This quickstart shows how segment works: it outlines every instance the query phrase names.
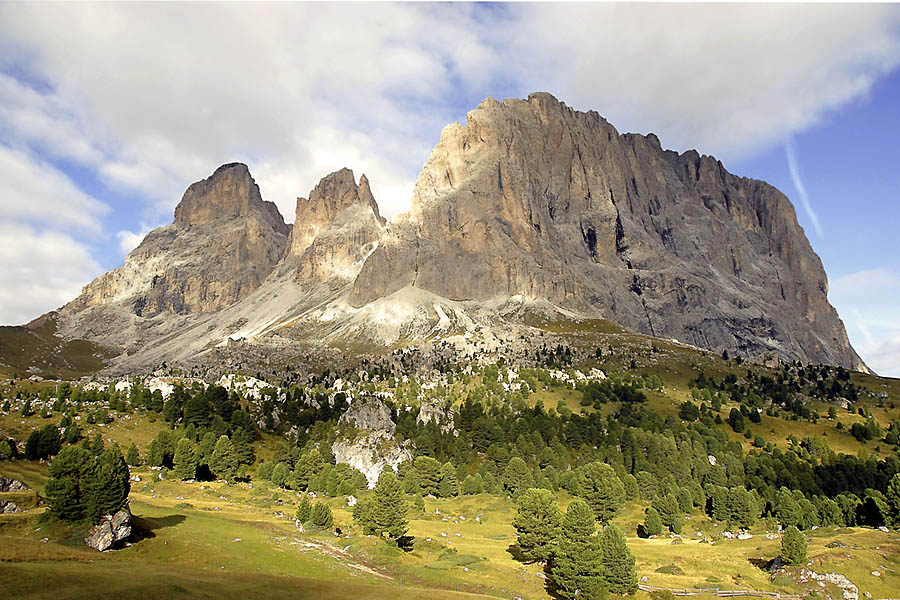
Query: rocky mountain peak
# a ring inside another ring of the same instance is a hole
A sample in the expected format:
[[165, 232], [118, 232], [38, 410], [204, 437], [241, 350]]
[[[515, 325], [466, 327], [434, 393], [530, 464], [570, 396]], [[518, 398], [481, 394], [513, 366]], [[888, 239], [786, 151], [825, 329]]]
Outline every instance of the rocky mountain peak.
[[175, 210], [174, 225], [181, 227], [189, 227], [238, 218], [251, 218], [259, 221], [261, 225], [271, 228], [282, 234], [287, 234], [289, 229], [274, 203], [264, 201], [247, 165], [242, 163], [228, 163], [221, 166], [208, 178], [197, 182], [189, 186]]
[[296, 217], [293, 228], [290, 253], [298, 254], [305, 250], [316, 236], [323, 228], [336, 221], [341, 213], [349, 209], [367, 208], [381, 225], [385, 224], [371, 191], [368, 179], [363, 174], [357, 184], [353, 171], [345, 167], [323, 177], [310, 193], [308, 198], [297, 198]]

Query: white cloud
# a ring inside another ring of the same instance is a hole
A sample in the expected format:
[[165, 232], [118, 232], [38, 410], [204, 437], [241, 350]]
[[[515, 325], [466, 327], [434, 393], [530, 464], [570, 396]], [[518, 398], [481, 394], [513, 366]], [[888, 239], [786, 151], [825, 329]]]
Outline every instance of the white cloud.
[[109, 207], [81, 191], [71, 180], [54, 167], [27, 152], [0, 145], [0, 219], [7, 221], [16, 220], [83, 230], [93, 233], [99, 232], [101, 228], [100, 218], [109, 211]]
[[813, 225], [817, 235], [820, 238], [824, 237], [823, 229], [817, 214], [813, 208], [804, 184], [802, 180], [796, 158], [792, 140], [789, 137], [785, 142], [785, 151], [791, 178], [800, 200], [802, 207]]
[[900, 377], [900, 314], [897, 309], [900, 292], [900, 271], [890, 266], [854, 272], [839, 278], [832, 283], [829, 293], [829, 299], [842, 315], [850, 338], [856, 350], [871, 368], [881, 375]]
[[76, 296], [84, 285], [102, 272], [102, 268], [91, 256], [87, 248], [67, 235], [55, 232], [40, 233], [28, 226], [3, 223], [0, 227], [0, 270], [3, 274], [3, 280], [0, 286], [0, 323], [19, 324], [30, 320], [41, 314], [59, 307]]
[[129, 253], [141, 243], [146, 235], [154, 228], [142, 223], [139, 231], [135, 232], [127, 230], [121, 230], [117, 232], [116, 236], [119, 241], [119, 246], [122, 254], [126, 255]]

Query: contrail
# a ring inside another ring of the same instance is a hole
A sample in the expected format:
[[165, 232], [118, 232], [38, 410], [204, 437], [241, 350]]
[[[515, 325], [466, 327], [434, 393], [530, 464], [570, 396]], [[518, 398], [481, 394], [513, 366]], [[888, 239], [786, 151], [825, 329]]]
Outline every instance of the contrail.
[[792, 139], [788, 137], [785, 142], [785, 148], [790, 174], [801, 201], [804, 210], [812, 223], [818, 237], [823, 238], [823, 230], [817, 215], [813, 209], [804, 185], [801, 179], [794, 152]]

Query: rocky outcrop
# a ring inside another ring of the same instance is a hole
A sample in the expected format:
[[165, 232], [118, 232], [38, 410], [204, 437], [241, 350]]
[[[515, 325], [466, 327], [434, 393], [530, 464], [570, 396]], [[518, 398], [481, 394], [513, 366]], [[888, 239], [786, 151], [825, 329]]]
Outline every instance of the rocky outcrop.
[[297, 281], [303, 284], [334, 281], [338, 286], [354, 279], [365, 261], [377, 246], [385, 227], [385, 221], [381, 216], [365, 175], [361, 176], [358, 185], [351, 169], [342, 169], [323, 178], [310, 194], [309, 199], [297, 198], [296, 219], [292, 229], [287, 255], [285, 261], [289, 267], [295, 269]]
[[0, 492], [12, 492], [27, 491], [31, 489], [27, 484], [18, 480], [4, 477], [0, 477]]
[[391, 412], [385, 404], [375, 397], [356, 400], [340, 417], [338, 426], [343, 426], [343, 430], [331, 447], [337, 463], [345, 463], [360, 471], [366, 476], [369, 488], [374, 488], [381, 473], [386, 467], [396, 471], [401, 463], [412, 460], [413, 456], [408, 439], [402, 444], [397, 442], [393, 435], [396, 426], [391, 417]]
[[132, 530], [132, 516], [127, 504], [114, 514], [102, 516], [97, 525], [91, 528], [85, 540], [87, 545], [101, 552], [118, 547], [130, 537]]
[[[15, 492], [30, 491], [31, 487], [20, 481], [4, 477], [0, 477], [0, 493], [5, 492]], [[23, 509], [14, 501], [0, 497], [0, 514], [19, 512]]]

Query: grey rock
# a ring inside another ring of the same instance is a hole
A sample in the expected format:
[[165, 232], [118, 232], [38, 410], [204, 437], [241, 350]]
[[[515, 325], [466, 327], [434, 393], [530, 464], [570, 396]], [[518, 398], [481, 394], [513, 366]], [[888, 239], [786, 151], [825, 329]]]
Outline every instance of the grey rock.
[[85, 539], [87, 545], [102, 552], [114, 548], [122, 543], [130, 537], [132, 531], [131, 514], [127, 504], [114, 514], [102, 516], [97, 525], [91, 528], [88, 535]]

